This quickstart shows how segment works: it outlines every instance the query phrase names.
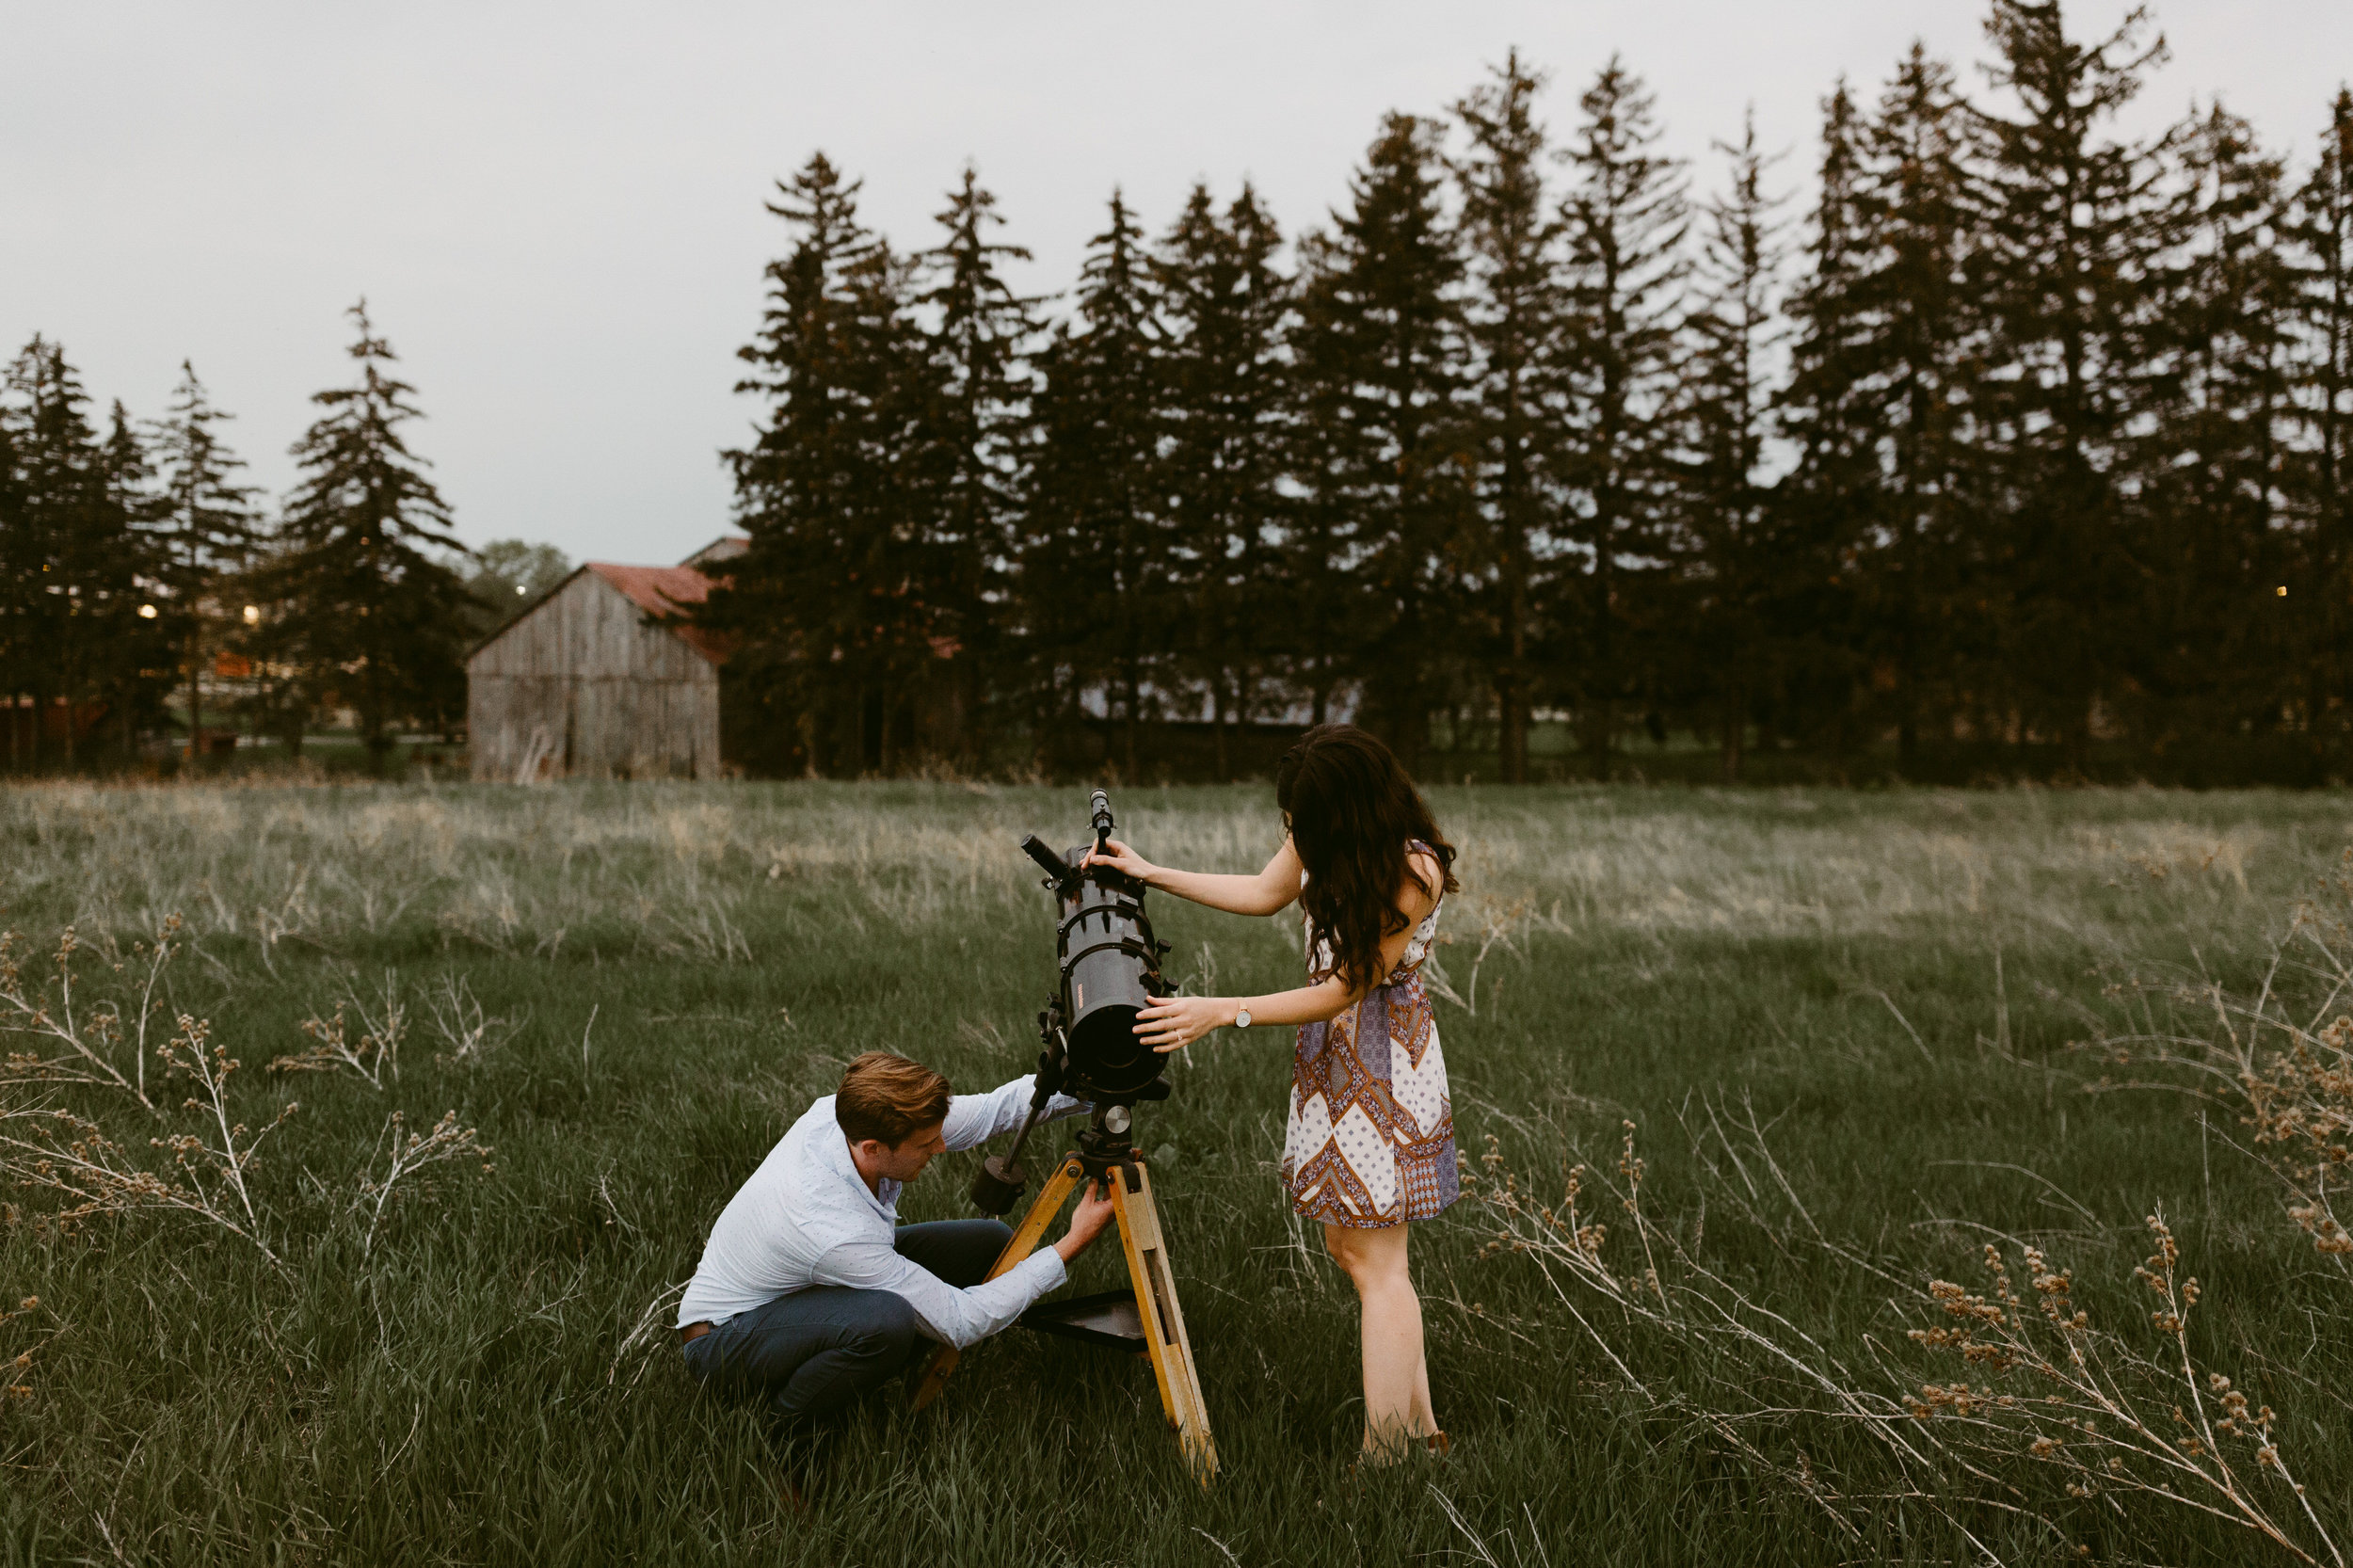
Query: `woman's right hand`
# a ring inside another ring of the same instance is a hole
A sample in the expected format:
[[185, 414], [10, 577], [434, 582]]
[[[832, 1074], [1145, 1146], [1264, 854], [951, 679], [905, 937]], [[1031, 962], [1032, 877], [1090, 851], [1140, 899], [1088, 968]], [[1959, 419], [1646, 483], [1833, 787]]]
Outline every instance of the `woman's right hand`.
[[1148, 886], [1153, 875], [1160, 870], [1118, 840], [1108, 840], [1104, 849], [1089, 852], [1083, 866], [1109, 866]]

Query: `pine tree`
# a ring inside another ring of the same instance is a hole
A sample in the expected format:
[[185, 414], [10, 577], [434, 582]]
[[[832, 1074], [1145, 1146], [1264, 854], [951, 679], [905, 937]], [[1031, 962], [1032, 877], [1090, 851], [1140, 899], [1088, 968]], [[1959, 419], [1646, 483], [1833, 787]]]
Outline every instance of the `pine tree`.
[[1788, 578], [1807, 579], [1821, 570], [1782, 536], [1777, 498], [1766, 476], [1767, 450], [1775, 434], [1771, 420], [1771, 361], [1783, 335], [1780, 313], [1782, 248], [1773, 198], [1764, 188], [1769, 160], [1757, 147], [1752, 110], [1738, 146], [1717, 145], [1729, 157], [1729, 189], [1706, 202], [1697, 279], [1702, 296], [1689, 324], [1692, 339], [1683, 392], [1689, 434], [1686, 547], [1701, 590], [1692, 618], [1704, 633], [1692, 641], [1710, 665], [1705, 686], [1715, 700], [1724, 781], [1737, 782], [1748, 725], [1794, 661], [1783, 639], [1802, 640], [1802, 629], [1776, 626], [1772, 612]]
[[1663, 562], [1672, 554], [1675, 480], [1670, 459], [1679, 307], [1688, 267], [1683, 249], [1689, 218], [1679, 163], [1660, 154], [1653, 96], [1614, 56], [1579, 100], [1582, 118], [1566, 154], [1575, 180], [1562, 206], [1579, 339], [1572, 460], [1581, 496], [1564, 529], [1583, 568], [1562, 599], [1573, 648], [1572, 679], [1583, 752], [1595, 777], [1607, 777], [1616, 735], [1628, 704], [1649, 700], [1658, 647], [1644, 619]]
[[1994, 0], [1986, 30], [1998, 56], [1988, 77], [2015, 98], [2016, 118], [1983, 113], [1987, 200], [1982, 295], [1993, 316], [1987, 374], [1980, 378], [1994, 479], [2012, 502], [1991, 569], [2008, 592], [1998, 606], [2005, 676], [2025, 730], [2058, 740], [2067, 766], [2085, 766], [2096, 714], [2120, 696], [2119, 648], [2131, 638], [2134, 559], [2119, 486], [2127, 429], [2143, 408], [2147, 292], [2153, 263], [2166, 246], [2162, 148], [2109, 138], [2102, 127], [2137, 94], [2144, 74], [2167, 51], [2137, 8], [2104, 40], [2087, 45], [2068, 36], [2058, 0]]
[[157, 603], [166, 564], [149, 530], [162, 514], [166, 499], [158, 492], [153, 457], [120, 400], [115, 400], [100, 459], [106, 528], [111, 538], [112, 592], [102, 601], [103, 624], [99, 629], [103, 648], [97, 696], [107, 711], [122, 761], [136, 760], [139, 728], [159, 714], [175, 650], [171, 632]]
[[756, 369], [737, 388], [770, 399], [773, 408], [753, 447], [727, 454], [736, 474], [738, 518], [752, 541], [697, 618], [738, 641], [729, 667], [761, 721], [743, 727], [747, 737], [793, 736], [798, 743], [759, 762], [854, 776], [872, 768], [892, 773], [911, 735], [912, 696], [947, 628], [929, 598], [921, 465], [901, 460], [920, 448], [925, 414], [936, 406], [926, 346], [910, 313], [914, 268], [856, 220], [857, 182], [845, 181], [821, 152], [788, 183], [769, 209], [796, 231], [792, 251], [765, 270], [771, 286], [760, 335], [738, 355]]
[[1283, 616], [1274, 580], [1274, 557], [1288, 510], [1283, 491], [1289, 448], [1288, 334], [1292, 286], [1273, 264], [1282, 244], [1279, 229], [1248, 184], [1221, 215], [1205, 184], [1197, 184], [1152, 264], [1166, 338], [1160, 353], [1157, 494], [1168, 497], [1178, 640], [1185, 672], [1209, 693], [1216, 776], [1232, 776], [1231, 727], [1249, 718], [1280, 648], [1276, 632]]
[[1469, 151], [1452, 164], [1462, 200], [1462, 229], [1470, 279], [1465, 338], [1472, 359], [1468, 399], [1479, 456], [1481, 565], [1494, 575], [1488, 594], [1494, 645], [1485, 652], [1497, 705], [1499, 762], [1502, 781], [1520, 784], [1529, 778], [1529, 735], [1543, 624], [1541, 582], [1564, 497], [1562, 434], [1569, 399], [1568, 374], [1574, 347], [1573, 313], [1561, 272], [1562, 218], [1546, 192], [1543, 171], [1551, 149], [1533, 109], [1545, 79], [1524, 65], [1515, 49], [1487, 81], [1454, 105], [1468, 135]]
[[2245, 728], [2273, 730], [2295, 694], [2287, 679], [2288, 639], [2274, 589], [2289, 576], [2288, 536], [2279, 525], [2282, 421], [2289, 408], [2295, 279], [2273, 236], [2283, 200], [2284, 165], [2260, 149], [2250, 126], [2217, 104], [2180, 134], [2185, 229], [2183, 251], [2156, 280], [2164, 289], [2149, 336], [2153, 369], [2144, 393], [2151, 427], [2137, 434], [2134, 554], [2143, 590], [2134, 616], [2134, 637], [2118, 651], [2140, 707], [2137, 728], [2155, 749], [2186, 735], [2231, 744]]
[[1841, 363], [1873, 440], [1871, 538], [1857, 566], [1869, 614], [1871, 652], [1886, 674], [1901, 773], [1918, 773], [1920, 729], [1929, 715], [1950, 712], [1961, 664], [1984, 641], [1970, 605], [1972, 583], [1997, 595], [2001, 586], [1974, 574], [1984, 511], [1975, 478], [1982, 464], [1970, 443], [1984, 363], [1984, 322], [1972, 305], [1974, 274], [1983, 254], [1979, 197], [1971, 169], [1971, 126], [1949, 68], [1915, 44], [1897, 68], [1863, 136], [1854, 206], [1859, 259], [1849, 287], [1858, 328]]
[[38, 582], [37, 564], [30, 559], [29, 542], [22, 522], [24, 497], [19, 472], [19, 416], [12, 397], [0, 396], [0, 710], [9, 771], [16, 772], [21, 745], [19, 706], [25, 683], [24, 664], [29, 636], [30, 591]]
[[[8, 551], [6, 580], [12, 602], [8, 685], [11, 701], [31, 704], [24, 752], [11, 757], [12, 765], [40, 761], [45, 716], [59, 694], [59, 659], [68, 581], [63, 569], [73, 516], [94, 466], [94, 437], [85, 413], [88, 397], [58, 346], [37, 334], [8, 368], [6, 388], [11, 456], [10, 512], [0, 531], [0, 547]], [[10, 745], [18, 744], [18, 727], [11, 723]]]
[[1795, 467], [1779, 486], [1783, 515], [1821, 573], [1814, 621], [1833, 652], [1819, 675], [1808, 707], [1834, 756], [1851, 749], [1855, 703], [1849, 674], [1862, 648], [1852, 620], [1853, 585], [1860, 555], [1879, 526], [1877, 447], [1881, 428], [1858, 360], [1871, 340], [1859, 283], [1872, 259], [1863, 230], [1865, 126], [1844, 79], [1823, 102], [1822, 154], [1817, 168], [1819, 193], [1808, 230], [1805, 273], [1790, 297], [1791, 343], [1788, 378], [1778, 398], [1777, 418], [1783, 435], [1795, 450]]
[[1298, 664], [1321, 723], [1337, 683], [1353, 677], [1363, 683], [1362, 721], [1382, 734], [1411, 771], [1429, 748], [1431, 717], [1463, 657], [1462, 554], [1476, 454], [1462, 420], [1464, 257], [1445, 214], [1437, 123], [1391, 113], [1351, 182], [1350, 209], [1303, 244], [1301, 317], [1297, 337], [1302, 392], [1300, 478], [1307, 493], [1289, 553]]
[[151, 426], [162, 486], [148, 531], [156, 546], [160, 583], [169, 596], [171, 629], [179, 643], [186, 684], [189, 760], [192, 766], [204, 750], [201, 680], [209, 620], [218, 616], [217, 584], [247, 565], [256, 538], [257, 520], [251, 504], [254, 488], [234, 483], [233, 474], [245, 466], [222, 440], [217, 427], [233, 417], [213, 407], [190, 362], [183, 361], [183, 376], [165, 419]]
[[954, 641], [964, 728], [959, 748], [968, 766], [977, 761], [984, 691], [1000, 670], [1010, 555], [1015, 548], [1032, 450], [1026, 355], [1039, 333], [1036, 298], [1017, 296], [1001, 274], [1004, 262], [1031, 260], [1027, 248], [993, 242], [988, 232], [1005, 222], [969, 165], [936, 220], [946, 232], [942, 244], [922, 257], [931, 282], [918, 302], [936, 315], [930, 350], [939, 395], [921, 441], [937, 498], [927, 509], [930, 598], [939, 610], [941, 633]]
[[443, 556], [466, 552], [452, 532], [451, 513], [400, 428], [422, 414], [411, 401], [415, 388], [387, 372], [396, 359], [388, 342], [376, 333], [362, 301], [347, 312], [357, 333], [348, 352], [360, 367], [356, 384], [321, 391], [311, 400], [325, 410], [290, 450], [303, 476], [285, 502], [273, 556], [256, 584], [268, 602], [255, 641], [265, 658], [301, 672], [312, 693], [336, 695], [355, 712], [372, 771], [384, 772], [396, 741], [394, 727], [404, 719], [434, 719], [444, 727], [462, 703], [465, 588]]
[[1156, 496], [1158, 362], [1163, 340], [1143, 236], [1123, 196], [1113, 192], [1107, 228], [1089, 241], [1072, 320], [1060, 324], [1039, 358], [1041, 379], [1036, 401], [1041, 442], [1023, 552], [1021, 599], [1041, 738], [1079, 717], [1083, 692], [1103, 674], [1119, 737], [1115, 753], [1124, 777], [1140, 777], [1142, 727], [1159, 711], [1169, 637], [1173, 560], [1164, 507]]
[[2353, 89], [2339, 90], [2315, 167], [2297, 194], [2286, 234], [2300, 285], [2296, 304], [2302, 341], [2294, 390], [2301, 435], [2290, 472], [2289, 488], [2302, 556], [2282, 609], [2294, 617], [2290, 657], [2304, 675], [2301, 708], [2331, 774], [2346, 772], [2348, 743], [2353, 741]]
[[2, 520], [12, 591], [9, 690], [34, 698], [29, 760], [38, 760], [46, 715], [62, 708], [60, 763], [70, 770], [82, 761], [82, 733], [99, 705], [122, 705], [132, 695], [141, 646], [135, 630], [142, 603], [136, 488], [142, 477], [140, 454], [120, 409], [111, 437], [101, 439], [87, 416], [88, 397], [60, 345], [37, 336], [8, 371], [8, 402], [11, 405], [12, 514]]

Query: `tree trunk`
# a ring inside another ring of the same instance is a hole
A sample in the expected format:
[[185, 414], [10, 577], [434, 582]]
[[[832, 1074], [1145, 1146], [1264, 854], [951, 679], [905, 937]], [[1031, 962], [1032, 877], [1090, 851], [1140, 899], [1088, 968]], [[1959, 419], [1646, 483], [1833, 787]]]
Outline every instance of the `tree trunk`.
[[1518, 675], [1515, 664], [1497, 684], [1499, 724], [1498, 760], [1501, 781], [1519, 785], [1529, 782], [1528, 740], [1529, 719], [1523, 686]]
[[1614, 699], [1612, 665], [1615, 652], [1610, 622], [1614, 610], [1614, 564], [1611, 558], [1613, 520], [1606, 511], [1600, 520], [1593, 587], [1593, 621], [1592, 652], [1584, 700], [1579, 715], [1582, 747], [1593, 780], [1606, 783], [1610, 776]]
[[1138, 738], [1140, 694], [1140, 681], [1131, 664], [1127, 673], [1123, 729], [1124, 764], [1122, 783], [1133, 783], [1138, 776]]
[[1529, 718], [1526, 669], [1527, 569], [1524, 536], [1514, 528], [1507, 552], [1504, 610], [1506, 644], [1504, 667], [1497, 684], [1499, 730], [1498, 744], [1499, 771], [1503, 783], [1524, 784], [1529, 781], [1528, 745]]
[[1231, 781], [1228, 743], [1228, 693], [1222, 680], [1214, 689], [1213, 697], [1214, 763], [1216, 778], [1220, 783]]
[[201, 641], [200, 628], [192, 624], [188, 647], [188, 715], [187, 760], [191, 772], [197, 767], [203, 750], [200, 697]]

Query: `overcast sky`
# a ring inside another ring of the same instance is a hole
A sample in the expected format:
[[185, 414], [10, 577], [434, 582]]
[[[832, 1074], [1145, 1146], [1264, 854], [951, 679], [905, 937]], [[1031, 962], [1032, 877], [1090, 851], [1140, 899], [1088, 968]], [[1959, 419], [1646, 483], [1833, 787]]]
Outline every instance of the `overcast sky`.
[[[1795, 151], [1782, 170], [1796, 183], [1811, 164], [1818, 100], [1842, 72], [1871, 92], [1913, 37], [1964, 63], [1981, 56], [1978, 0], [1606, 0], [1187, 4], [703, 3], [269, 4], [136, 0], [59, 5], [0, 0], [8, 82], [0, 95], [0, 347], [10, 353], [37, 330], [62, 341], [95, 397], [157, 415], [186, 357], [237, 422], [230, 435], [274, 496], [291, 481], [285, 449], [311, 417], [308, 394], [346, 376], [344, 308], [364, 294], [431, 418], [414, 430], [470, 542], [521, 536], [586, 558], [676, 560], [726, 528], [730, 490], [715, 452], [742, 440], [756, 408], [728, 392], [760, 306], [760, 268], [786, 242], [762, 200], [816, 148], [866, 183], [863, 215], [904, 248], [931, 244], [941, 194], [970, 158], [1036, 261], [1022, 285], [1041, 293], [1064, 287], [1115, 184], [1158, 232], [1199, 177], [1225, 197], [1249, 177], [1291, 233], [1323, 221], [1385, 109], [1440, 111], [1515, 43], [1554, 75], [1547, 118], [1565, 129], [1577, 91], [1614, 50], [1653, 83], [1675, 152], [1703, 158], [1753, 101], [1764, 141]], [[2217, 93], [2305, 165], [2353, 48], [2349, 0], [2175, 0], [2157, 13], [2175, 53], [2133, 115], [2144, 130]], [[2117, 0], [2074, 0], [2075, 27], [2105, 32], [2125, 9]]]

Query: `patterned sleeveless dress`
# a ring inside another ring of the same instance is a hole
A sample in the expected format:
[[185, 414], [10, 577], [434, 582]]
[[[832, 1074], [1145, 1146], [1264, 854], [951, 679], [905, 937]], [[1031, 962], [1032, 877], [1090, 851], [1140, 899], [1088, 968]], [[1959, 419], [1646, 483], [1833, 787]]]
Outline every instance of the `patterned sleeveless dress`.
[[[1435, 1216], [1459, 1197], [1459, 1183], [1448, 1082], [1434, 1016], [1418, 974], [1436, 933], [1437, 905], [1414, 931], [1398, 968], [1355, 1004], [1329, 1021], [1304, 1025], [1299, 1029], [1281, 1174], [1296, 1212], [1307, 1220], [1354, 1228], [1380, 1228]], [[1311, 983], [1324, 979], [1334, 968], [1327, 944], [1319, 942], [1308, 965]]]

